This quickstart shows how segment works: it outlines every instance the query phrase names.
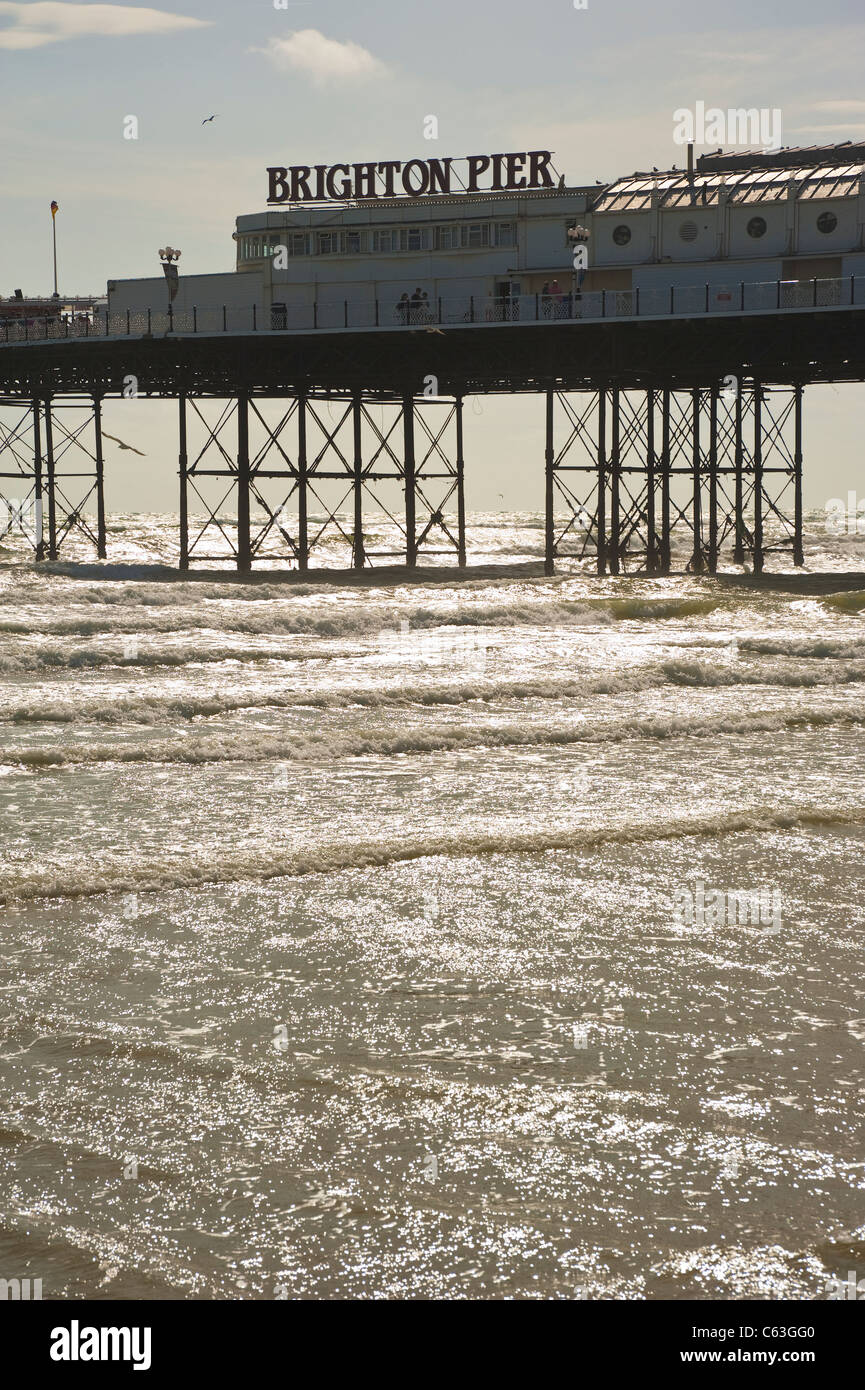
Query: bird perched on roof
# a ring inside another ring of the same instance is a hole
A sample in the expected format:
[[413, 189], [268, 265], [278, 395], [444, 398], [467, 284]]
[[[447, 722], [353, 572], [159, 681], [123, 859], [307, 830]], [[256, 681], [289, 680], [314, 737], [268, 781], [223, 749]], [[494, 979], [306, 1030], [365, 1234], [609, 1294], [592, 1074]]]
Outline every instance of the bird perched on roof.
[[218, 113], [216, 114], [204, 119], [201, 124], [205, 124], [213, 121]]
[[125, 443], [116, 437], [112, 436], [103, 430], [102, 430], [103, 437], [117, 443], [121, 450], [131, 451], [143, 457], [146, 456], [143, 452]]

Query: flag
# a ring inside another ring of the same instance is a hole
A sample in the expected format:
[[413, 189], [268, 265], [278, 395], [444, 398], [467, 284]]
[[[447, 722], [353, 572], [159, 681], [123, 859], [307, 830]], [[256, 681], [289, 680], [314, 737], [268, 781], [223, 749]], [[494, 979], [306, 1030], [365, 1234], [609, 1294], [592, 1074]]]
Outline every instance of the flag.
[[51, 201], [50, 207], [52, 218], [55, 218], [59, 207], [58, 203], [55, 201]]
[[179, 274], [178, 267], [174, 264], [163, 262], [163, 269], [169, 292], [169, 298], [172, 303], [177, 294], [179, 286]]

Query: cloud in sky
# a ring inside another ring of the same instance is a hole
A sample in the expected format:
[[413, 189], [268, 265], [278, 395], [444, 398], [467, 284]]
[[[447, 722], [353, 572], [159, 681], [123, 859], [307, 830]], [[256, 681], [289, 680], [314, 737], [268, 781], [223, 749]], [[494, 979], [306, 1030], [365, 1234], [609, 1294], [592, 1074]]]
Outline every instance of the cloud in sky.
[[267, 48], [251, 50], [266, 54], [277, 67], [305, 73], [318, 85], [347, 80], [365, 79], [384, 74], [386, 67], [366, 49], [351, 41], [341, 42], [327, 37], [318, 30], [307, 29], [295, 32], [285, 38], [270, 40]]
[[[66, 3], [61, 0], [38, 0], [34, 3], [13, 3], [8, 0], [0, 1], [0, 49], [17, 50], [32, 49], [56, 42], [88, 36], [124, 37], [167, 33], [183, 29], [206, 27], [209, 22], [148, 8], [116, 5]], [[8, 18], [12, 24], [3, 24]]]
[[865, 100], [855, 99], [843, 99], [841, 100], [827, 100], [815, 102], [811, 109], [826, 112], [838, 112], [865, 113]]

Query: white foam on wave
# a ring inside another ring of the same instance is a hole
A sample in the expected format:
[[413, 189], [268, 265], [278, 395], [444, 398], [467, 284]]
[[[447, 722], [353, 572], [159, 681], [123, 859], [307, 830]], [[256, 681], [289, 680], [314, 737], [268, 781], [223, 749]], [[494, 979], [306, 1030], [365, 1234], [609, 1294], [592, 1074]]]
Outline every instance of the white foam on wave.
[[807, 688], [840, 686], [865, 681], [865, 661], [816, 666], [791, 663], [749, 668], [740, 662], [677, 659], [637, 670], [580, 678], [550, 678], [499, 680], [480, 677], [459, 681], [400, 682], [394, 685], [341, 688], [298, 688], [282, 691], [256, 689], [231, 693], [215, 690], [201, 693], [168, 691], [106, 697], [103, 692], [55, 691], [22, 701], [13, 690], [6, 705], [0, 697], [0, 721], [14, 723], [72, 723], [79, 720], [116, 726], [126, 722], [150, 725], [182, 719], [195, 720], [249, 710], [313, 708], [326, 710], [455, 706], [468, 703], [545, 700], [575, 700], [675, 687], [687, 688], [733, 688], [740, 686]]
[[741, 713], [717, 712], [707, 715], [662, 713], [644, 718], [630, 714], [619, 720], [591, 720], [578, 713], [568, 723], [557, 726], [470, 723], [432, 728], [350, 730], [346, 732], [297, 728], [276, 735], [241, 727], [218, 733], [192, 734], [182, 738], [152, 739], [130, 745], [76, 742], [52, 747], [5, 748], [2, 762], [34, 768], [66, 767], [99, 764], [200, 764], [275, 761], [314, 763], [361, 757], [418, 756], [469, 749], [567, 746], [582, 743], [614, 743], [642, 739], [667, 740], [686, 737], [702, 738], [819, 728], [865, 726], [865, 710], [801, 706], [793, 709]]
[[456, 834], [404, 836], [391, 843], [346, 840], [289, 850], [274, 845], [213, 848], [191, 845], [139, 860], [109, 851], [90, 861], [79, 855], [0, 866], [0, 903], [6, 905], [46, 898], [73, 899], [105, 894], [160, 892], [228, 883], [251, 882], [379, 867], [430, 857], [470, 857], [495, 854], [536, 854], [552, 851], [589, 851], [609, 843], [649, 842], [746, 832], [767, 833], [782, 830], [865, 825], [865, 807], [859, 805], [827, 806], [811, 804], [778, 806], [746, 805], [713, 814], [645, 820], [593, 827], [578, 826], [528, 831], [463, 832]]

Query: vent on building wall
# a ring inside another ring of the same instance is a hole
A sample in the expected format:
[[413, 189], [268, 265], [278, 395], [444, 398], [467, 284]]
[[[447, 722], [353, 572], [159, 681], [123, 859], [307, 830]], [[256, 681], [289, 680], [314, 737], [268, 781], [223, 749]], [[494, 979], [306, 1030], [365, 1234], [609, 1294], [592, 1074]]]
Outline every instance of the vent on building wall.
[[697, 239], [699, 230], [697, 224], [692, 221], [684, 221], [679, 228], [679, 236], [685, 242], [690, 243]]

